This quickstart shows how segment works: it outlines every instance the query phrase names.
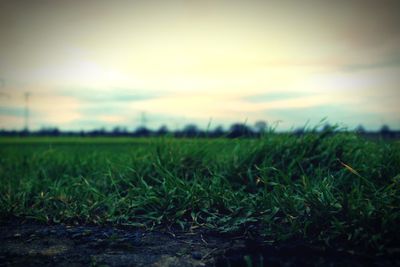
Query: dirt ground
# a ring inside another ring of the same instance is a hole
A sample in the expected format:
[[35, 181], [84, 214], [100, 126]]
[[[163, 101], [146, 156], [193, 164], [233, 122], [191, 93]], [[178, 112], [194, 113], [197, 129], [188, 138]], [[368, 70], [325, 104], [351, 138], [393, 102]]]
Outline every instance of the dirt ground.
[[110, 227], [88, 226], [54, 225], [47, 226], [31, 222], [9, 221], [0, 225], [0, 265], [25, 266], [52, 266], [56, 265], [63, 266], [101, 266], [105, 265], [110, 266], [201, 266], [212, 265], [214, 255], [231, 246], [229, 242], [224, 241], [220, 238], [209, 236], [205, 238], [201, 233], [195, 233], [149, 232], [145, 232], [139, 229], [127, 229]]
[[140, 229], [92, 226], [52, 225], [46, 225], [28, 221], [14, 220], [0, 222], [0, 266], [145, 266], [161, 267], [172, 266], [317, 266], [392, 266], [398, 262], [389, 261], [373, 258], [354, 256], [342, 253], [328, 253], [317, 248], [308, 246], [300, 242], [280, 247], [269, 247], [257, 242], [238, 237], [226, 237], [200, 231], [187, 233], [177, 232], [144, 231]]

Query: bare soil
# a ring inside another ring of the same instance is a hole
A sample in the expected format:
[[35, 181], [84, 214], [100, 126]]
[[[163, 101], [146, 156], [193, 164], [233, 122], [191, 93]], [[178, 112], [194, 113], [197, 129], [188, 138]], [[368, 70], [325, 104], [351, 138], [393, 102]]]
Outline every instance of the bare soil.
[[267, 266], [353, 266], [392, 266], [400, 263], [396, 261], [386, 261], [382, 259], [363, 257], [337, 252], [327, 252], [318, 248], [309, 246], [302, 242], [296, 242], [278, 247], [266, 246], [258, 242], [239, 237], [227, 237], [201, 231], [188, 232], [156, 231], [145, 231], [135, 228], [123, 227], [79, 225], [47, 225], [34, 222], [10, 219], [0, 223], [0, 266], [145, 266]]

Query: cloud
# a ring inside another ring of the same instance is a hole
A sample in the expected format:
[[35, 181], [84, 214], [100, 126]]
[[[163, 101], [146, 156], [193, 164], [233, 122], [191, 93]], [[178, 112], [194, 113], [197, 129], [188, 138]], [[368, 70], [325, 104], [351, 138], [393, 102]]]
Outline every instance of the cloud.
[[356, 64], [351, 64], [343, 65], [341, 68], [342, 71], [349, 72], [360, 71], [373, 69], [392, 68], [399, 68], [400, 70], [400, 56], [395, 57], [395, 55], [393, 58], [383, 61], [377, 61], [372, 63]]
[[17, 117], [23, 117], [24, 115], [24, 108], [12, 107], [0, 107], [0, 115], [3, 115]]
[[102, 104], [100, 103], [123, 102], [131, 102], [140, 101], [157, 98], [161, 96], [161, 93], [151, 92], [146, 92], [145, 90], [131, 89], [106, 89], [108, 90], [100, 89], [87, 89], [83, 88], [81, 89], [71, 89], [73, 90], [62, 89], [61, 94], [72, 97], [85, 102]]
[[311, 94], [306, 92], [293, 91], [287, 92], [289, 91], [285, 92], [272, 92], [260, 94], [256, 94], [242, 97], [242, 100], [254, 103], [266, 102], [283, 100], [288, 99], [298, 98], [301, 97], [308, 96]]

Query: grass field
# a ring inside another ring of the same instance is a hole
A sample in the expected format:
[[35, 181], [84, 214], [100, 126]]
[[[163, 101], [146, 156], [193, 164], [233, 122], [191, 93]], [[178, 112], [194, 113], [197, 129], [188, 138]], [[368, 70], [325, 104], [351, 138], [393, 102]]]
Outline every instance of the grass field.
[[195, 139], [151, 138], [144, 139], [116, 138], [0, 138], [0, 215], [2, 219], [13, 217], [30, 218], [50, 223], [111, 224], [140, 226], [147, 229], [177, 227], [185, 231], [202, 228], [221, 233], [261, 238], [268, 243], [299, 239], [335, 248], [380, 254], [398, 250], [400, 214], [400, 144], [395, 142], [369, 141], [350, 133], [324, 133], [308, 133], [298, 137], [287, 134], [266, 134], [262, 139]]

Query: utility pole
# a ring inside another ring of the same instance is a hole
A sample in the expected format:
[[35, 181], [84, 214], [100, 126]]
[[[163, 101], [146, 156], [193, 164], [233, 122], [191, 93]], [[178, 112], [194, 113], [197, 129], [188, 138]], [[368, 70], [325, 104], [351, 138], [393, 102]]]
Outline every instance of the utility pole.
[[28, 132], [29, 130], [29, 100], [30, 94], [31, 93], [27, 92], [24, 94], [25, 98], [25, 107], [24, 114], [25, 126], [24, 130]]
[[143, 112], [141, 114], [141, 120], [140, 118], [141, 123], [141, 127], [146, 128], [147, 118], [146, 119], [146, 114], [147, 113]]

